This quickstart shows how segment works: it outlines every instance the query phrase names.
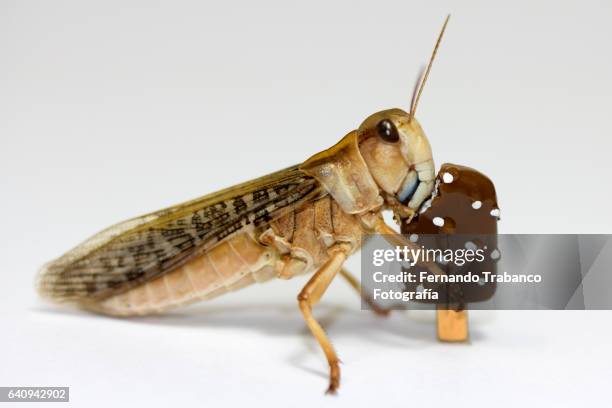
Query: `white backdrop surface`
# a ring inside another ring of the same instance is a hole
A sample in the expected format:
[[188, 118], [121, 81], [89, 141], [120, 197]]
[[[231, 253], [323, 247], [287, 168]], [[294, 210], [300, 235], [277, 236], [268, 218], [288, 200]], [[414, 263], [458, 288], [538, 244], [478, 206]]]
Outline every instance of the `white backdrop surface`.
[[[322, 320], [343, 361], [343, 383], [338, 397], [323, 397], [327, 367], [323, 356], [303, 324], [295, 298], [305, 278], [259, 286], [161, 317], [121, 320], [95, 316], [42, 304], [32, 289], [36, 269], [93, 233], [120, 220], [180, 202], [294, 164], [331, 145], [376, 110], [408, 106], [415, 76], [429, 55], [445, 14], [454, 13], [417, 114], [431, 141], [436, 163], [450, 162], [473, 166], [495, 181], [502, 215], [500, 233], [608, 233], [612, 225], [609, 210], [610, 139], [609, 96], [612, 92], [611, 4], [599, 1], [425, 2], [390, 1], [288, 2], [264, 0], [256, 2], [0, 1], [0, 209], [2, 216], [0, 283], [0, 385], [70, 385], [73, 406], [275, 406], [535, 406], [603, 405], [611, 378], [610, 312], [495, 312], [471, 313], [471, 342], [462, 346], [436, 343], [432, 314], [398, 313], [384, 320], [359, 310], [359, 300], [343, 282], [334, 283], [315, 314]], [[359, 273], [359, 258], [349, 260], [349, 269]]]

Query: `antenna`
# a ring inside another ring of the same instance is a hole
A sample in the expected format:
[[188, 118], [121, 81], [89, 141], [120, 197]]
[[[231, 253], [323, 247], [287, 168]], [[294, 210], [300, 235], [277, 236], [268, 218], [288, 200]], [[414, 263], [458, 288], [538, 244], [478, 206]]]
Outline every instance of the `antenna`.
[[426, 69], [424, 74], [419, 75], [420, 81], [417, 81], [417, 85], [413, 92], [409, 116], [409, 121], [411, 121], [414, 116], [425, 84], [428, 78], [433, 62], [435, 58], [444, 33], [447, 25], [450, 18], [450, 13], [446, 18], [440, 33], [438, 37], [433, 51]]
[[414, 85], [412, 95], [410, 106], [409, 121], [412, 119], [413, 112], [413, 108], [415, 105], [415, 101], [419, 87], [423, 78], [423, 75], [425, 71], [425, 67], [424, 65], [420, 67], [420, 68]]

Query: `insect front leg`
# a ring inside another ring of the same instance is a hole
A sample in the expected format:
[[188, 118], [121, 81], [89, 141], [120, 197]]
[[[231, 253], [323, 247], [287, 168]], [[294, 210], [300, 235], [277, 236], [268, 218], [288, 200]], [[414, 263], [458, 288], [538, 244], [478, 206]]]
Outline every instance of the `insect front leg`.
[[329, 286], [331, 282], [341, 269], [343, 264], [350, 253], [350, 249], [349, 245], [341, 244], [330, 248], [331, 255], [329, 260], [317, 271], [307, 283], [297, 297], [300, 309], [311, 332], [318, 342], [322, 349], [327, 359], [329, 366], [329, 386], [326, 393], [334, 394], [340, 385], [340, 375], [339, 360], [333, 347], [325, 332], [319, 323], [314, 317], [312, 313], [312, 307], [318, 302]]
[[[416, 250], [420, 248], [416, 244], [407, 239], [387, 225], [382, 217], [379, 213], [369, 213], [361, 216], [361, 219], [364, 226], [370, 230], [379, 234], [383, 235], [384, 239], [390, 244], [395, 247], [405, 247]], [[437, 275], [447, 275], [435, 262], [427, 262], [416, 258], [416, 264], [421, 267], [426, 267], [431, 272]]]

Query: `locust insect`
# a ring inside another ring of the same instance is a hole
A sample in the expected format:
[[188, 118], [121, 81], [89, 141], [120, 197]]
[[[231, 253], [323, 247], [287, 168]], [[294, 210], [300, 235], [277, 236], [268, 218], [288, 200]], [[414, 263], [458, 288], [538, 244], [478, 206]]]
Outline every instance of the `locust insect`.
[[334, 278], [340, 274], [359, 291], [359, 282], [343, 268], [344, 260], [360, 248], [363, 234], [383, 233], [395, 242], [406, 243], [403, 237], [386, 224], [382, 216], [382, 210], [392, 210], [397, 221], [409, 222], [434, 189], [435, 170], [430, 144], [415, 116], [420, 97], [448, 21], [447, 16], [426, 69], [415, 85], [409, 113], [399, 109], [384, 110], [367, 117], [358, 129], [351, 131], [334, 146], [313, 156], [301, 164], [185, 203], [125, 221], [100, 232], [42, 268], [37, 284], [41, 296], [54, 302], [74, 304], [85, 309], [109, 315], [126, 316], [154, 314], [196, 301], [209, 299], [254, 283], [276, 278], [288, 279], [301, 274], [314, 273], [297, 297], [299, 306], [308, 327], [320, 345], [329, 363], [329, 393], [335, 392], [340, 384], [339, 360], [324, 330], [313, 316], [312, 307], [317, 304]]

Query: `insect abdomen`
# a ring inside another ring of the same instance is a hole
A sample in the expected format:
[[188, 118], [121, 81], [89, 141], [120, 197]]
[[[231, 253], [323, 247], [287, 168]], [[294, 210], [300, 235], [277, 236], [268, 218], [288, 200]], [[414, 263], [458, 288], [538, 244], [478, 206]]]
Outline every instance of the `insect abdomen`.
[[94, 303], [83, 304], [84, 307], [106, 314], [125, 316], [160, 313], [172, 308], [196, 301], [211, 299], [224, 293], [242, 288], [253, 283], [266, 281], [277, 275], [274, 266], [276, 259], [276, 252], [271, 248], [261, 245], [254, 239], [251, 231], [244, 231], [226, 240], [205, 253], [182, 266], [160, 277], [124, 292]]

